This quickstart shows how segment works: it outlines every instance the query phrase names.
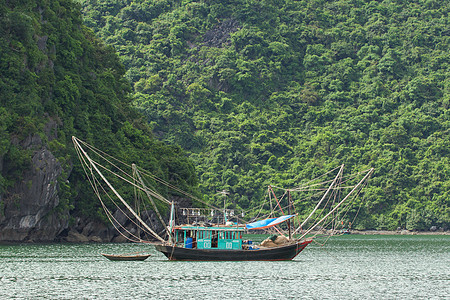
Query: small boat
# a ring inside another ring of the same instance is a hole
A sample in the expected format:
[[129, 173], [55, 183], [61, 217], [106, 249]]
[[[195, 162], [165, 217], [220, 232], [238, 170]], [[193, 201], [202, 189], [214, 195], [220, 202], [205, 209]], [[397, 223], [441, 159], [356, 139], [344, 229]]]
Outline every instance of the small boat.
[[114, 255], [101, 253], [103, 256], [112, 261], [143, 261], [148, 258], [152, 254], [130, 254]]

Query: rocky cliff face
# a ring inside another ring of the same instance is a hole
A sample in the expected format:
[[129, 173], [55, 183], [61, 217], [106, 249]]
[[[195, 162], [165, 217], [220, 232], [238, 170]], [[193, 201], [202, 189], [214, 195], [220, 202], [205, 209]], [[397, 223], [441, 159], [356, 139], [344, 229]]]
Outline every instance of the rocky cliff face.
[[[31, 151], [31, 166], [23, 173], [23, 180], [17, 182], [2, 195], [0, 199], [3, 204], [0, 208], [0, 242], [51, 242], [55, 241], [78, 242], [107, 242], [115, 240], [125, 241], [117, 238], [118, 234], [112, 227], [108, 227], [100, 222], [76, 217], [70, 225], [69, 221], [71, 217], [68, 209], [60, 206], [59, 189], [58, 181], [68, 179], [63, 177], [63, 169], [60, 163], [42, 140], [39, 135], [33, 135], [22, 141], [12, 141], [20, 148]], [[47, 125], [45, 130], [49, 141], [57, 137], [51, 134], [56, 131], [57, 124], [51, 121]], [[3, 157], [0, 161], [0, 167], [3, 167]]]
[[14, 144], [32, 152], [31, 165], [24, 173], [21, 181], [16, 182], [13, 187], [9, 188], [3, 196], [3, 210], [0, 217], [0, 241], [53, 241], [58, 234], [68, 227], [69, 216], [67, 211], [61, 211], [57, 209], [59, 204], [58, 189], [58, 180], [61, 180], [62, 170], [61, 164], [57, 160], [50, 150], [45, 145], [39, 135], [28, 136], [24, 141], [13, 141]]
[[154, 142], [151, 130], [131, 106], [131, 85], [124, 77], [125, 69], [112, 49], [96, 38], [91, 31], [84, 27], [79, 5], [76, 1], [58, 0], [42, 1], [0, 1], [0, 233], [0, 242], [100, 241], [111, 241], [117, 234], [114, 229], [98, 220], [97, 210], [101, 209], [90, 190], [89, 183], [78, 168], [69, 137], [73, 134], [86, 138], [109, 153], [114, 153], [121, 149], [130, 149], [139, 165], [154, 168], [165, 178], [164, 170], [171, 170], [183, 184], [195, 184], [194, 169], [178, 148]]
[[[23, 174], [23, 180], [19, 181], [4, 194], [0, 196], [0, 220], [0, 242], [53, 242], [57, 241], [68, 242], [127, 242], [126, 238], [119, 234], [113, 225], [106, 225], [97, 220], [92, 220], [82, 217], [72, 217], [67, 208], [61, 207], [59, 195], [59, 181], [66, 180], [61, 164], [38, 135], [32, 135], [21, 141], [17, 140], [13, 141], [15, 145], [32, 152], [31, 165]], [[135, 226], [119, 210], [113, 216], [133, 234], [137, 234]], [[56, 138], [57, 123], [49, 121], [45, 130], [48, 140], [52, 140]], [[147, 210], [143, 219], [148, 223], [158, 223], [155, 213]], [[3, 168], [3, 158], [0, 158], [0, 173]], [[165, 229], [160, 226], [157, 230], [161, 231]], [[145, 239], [150, 237], [140, 236]]]

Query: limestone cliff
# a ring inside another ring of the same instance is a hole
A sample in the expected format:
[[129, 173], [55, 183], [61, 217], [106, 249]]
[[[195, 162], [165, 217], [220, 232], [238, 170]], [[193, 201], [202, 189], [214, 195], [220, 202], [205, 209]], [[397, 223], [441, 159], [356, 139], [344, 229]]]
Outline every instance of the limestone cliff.
[[180, 149], [166, 145], [155, 140], [149, 126], [142, 120], [142, 116], [132, 107], [130, 98], [131, 86], [124, 76], [125, 70], [114, 50], [103, 43], [83, 23], [79, 5], [72, 0], [24, 1], [0, 1], [0, 242], [101, 241], [112, 241], [118, 233], [102, 222], [101, 208], [93, 193], [78, 161], [70, 138], [74, 135], [109, 153], [118, 154], [123, 161], [132, 156], [133, 162], [167, 180], [178, 186], [180, 182], [188, 188], [196, 183], [194, 168]]
[[57, 207], [59, 203], [58, 190], [58, 180], [61, 180], [62, 169], [61, 165], [55, 157], [43, 143], [39, 135], [33, 135], [21, 142], [23, 149], [30, 150], [32, 153], [30, 168], [25, 171], [21, 180], [16, 182], [3, 196], [4, 207], [0, 220], [0, 241], [53, 241], [58, 234], [68, 227], [69, 216], [67, 211], [58, 211]]

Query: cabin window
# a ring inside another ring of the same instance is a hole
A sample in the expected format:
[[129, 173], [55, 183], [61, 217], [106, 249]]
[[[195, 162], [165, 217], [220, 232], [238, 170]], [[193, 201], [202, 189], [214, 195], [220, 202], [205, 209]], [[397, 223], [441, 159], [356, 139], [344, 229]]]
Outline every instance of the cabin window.
[[212, 234], [211, 241], [211, 247], [213, 248], [217, 248], [218, 246], [218, 232], [216, 231], [212, 231], [211, 234]]
[[184, 234], [184, 232], [180, 230], [177, 230], [176, 232], [176, 236], [177, 242], [183, 242], [185, 237]]

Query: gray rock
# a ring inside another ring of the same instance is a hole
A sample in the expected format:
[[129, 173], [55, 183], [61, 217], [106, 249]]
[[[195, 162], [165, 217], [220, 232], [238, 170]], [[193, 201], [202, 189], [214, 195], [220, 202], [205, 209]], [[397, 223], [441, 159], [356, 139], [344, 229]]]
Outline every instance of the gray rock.
[[[3, 210], [0, 214], [0, 241], [23, 242], [29, 241], [42, 242], [47, 242], [54, 241], [59, 234], [68, 227], [69, 213], [63, 209], [56, 209], [60, 202], [58, 194], [58, 180], [67, 178], [61, 178], [63, 170], [61, 165], [50, 150], [46, 146], [38, 134], [26, 137], [24, 140], [12, 139], [11, 142], [20, 148], [28, 150], [32, 153], [31, 160], [31, 166], [23, 173], [21, 181], [17, 181], [14, 186], [8, 189], [6, 193], [0, 196], [3, 204]], [[55, 135], [57, 123], [50, 120], [45, 129], [51, 136], [50, 141]], [[3, 157], [0, 160], [0, 172], [3, 167]]]
[[113, 244], [114, 243], [122, 243], [127, 242], [127, 240], [124, 236], [120, 235], [117, 236], [112, 239]]
[[216, 47], [220, 48], [231, 43], [231, 34], [235, 32], [240, 29], [240, 25], [237, 20], [231, 19], [227, 19], [217, 24], [210, 30], [205, 33], [203, 37], [203, 41], [206, 46], [211, 47]]
[[98, 243], [102, 243], [103, 241], [100, 237], [96, 236], [90, 236], [89, 239], [89, 241]]
[[64, 239], [68, 242], [75, 243], [85, 243], [89, 242], [89, 238], [84, 235], [72, 230], [73, 231], [69, 231], [68, 236]]

